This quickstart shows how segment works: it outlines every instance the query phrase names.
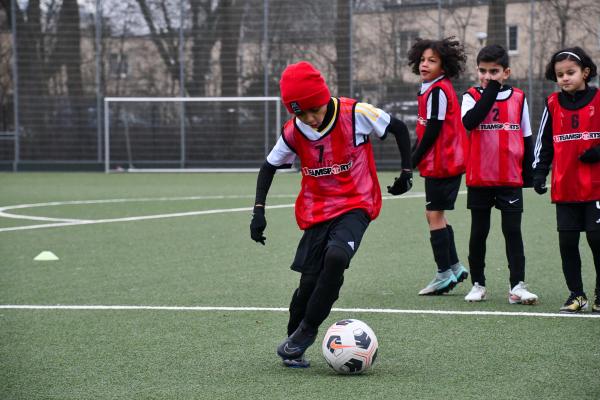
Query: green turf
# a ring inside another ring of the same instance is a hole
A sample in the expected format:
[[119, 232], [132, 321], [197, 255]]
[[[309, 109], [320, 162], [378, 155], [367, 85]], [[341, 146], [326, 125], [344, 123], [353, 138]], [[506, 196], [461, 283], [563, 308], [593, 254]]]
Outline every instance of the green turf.
[[[95, 399], [370, 398], [515, 398], [596, 399], [600, 390], [598, 371], [600, 359], [600, 320], [547, 317], [354, 313], [334, 312], [325, 323], [348, 317], [362, 318], [372, 326], [380, 340], [380, 357], [371, 371], [362, 377], [336, 377], [320, 356], [318, 345], [308, 350], [314, 366], [307, 370], [282, 369], [273, 350], [285, 334], [286, 312], [21, 310], [1, 309], [0, 314], [0, 399]], [[29, 230], [0, 232], [0, 304], [224, 306], [286, 307], [299, 276], [288, 268], [301, 232], [296, 228], [292, 208], [268, 209], [267, 247], [249, 240], [250, 211]], [[526, 189], [523, 228], [527, 260], [527, 280], [542, 301], [534, 308], [507, 304], [508, 274], [498, 212], [494, 212], [488, 246], [487, 271], [490, 300], [472, 305], [462, 301], [471, 284], [460, 284], [450, 295], [430, 298], [415, 295], [434, 273], [422, 197], [385, 199], [380, 218], [372, 223], [350, 268], [336, 308], [388, 308], [418, 310], [538, 312], [555, 313], [568, 294], [561, 271], [554, 210], [548, 199]], [[15, 214], [60, 218], [97, 219], [251, 207], [256, 174], [0, 174], [0, 206], [80, 200], [143, 199], [151, 200], [101, 204], [51, 206], [11, 210]], [[454, 227], [460, 258], [466, 261], [470, 220], [463, 193], [448, 218]], [[298, 189], [298, 174], [281, 174], [275, 178], [267, 204], [291, 204]], [[585, 288], [592, 296], [594, 275], [590, 251], [583, 236], [581, 244]], [[41, 250], [52, 250], [61, 260], [50, 262], [32, 261]], [[0, 228], [46, 223], [0, 218]], [[158, 200], [191, 196], [230, 196], [222, 199]], [[393, 174], [380, 174], [383, 188], [393, 180]], [[422, 180], [417, 179], [412, 194], [423, 192]]]

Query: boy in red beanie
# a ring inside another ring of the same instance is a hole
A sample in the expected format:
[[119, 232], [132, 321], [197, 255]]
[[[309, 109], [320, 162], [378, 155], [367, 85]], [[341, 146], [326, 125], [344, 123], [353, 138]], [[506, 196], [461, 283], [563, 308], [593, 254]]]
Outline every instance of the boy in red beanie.
[[258, 175], [255, 202], [250, 229], [252, 239], [265, 245], [264, 231], [266, 227], [265, 210], [266, 197], [277, 169], [290, 167], [297, 156], [300, 160], [302, 176], [301, 189], [295, 204], [295, 214], [298, 225], [303, 232], [291, 269], [301, 273], [299, 285], [293, 294], [289, 308], [288, 336], [276, 350], [286, 366], [303, 368], [310, 366], [303, 354], [315, 340], [318, 328], [327, 317], [339, 294], [344, 278], [344, 272], [348, 267], [370, 222], [378, 216], [381, 206], [381, 194], [369, 135], [373, 133], [382, 140], [389, 132], [394, 135], [401, 155], [402, 173], [387, 190], [391, 195], [399, 195], [412, 188], [412, 172], [410, 162], [410, 139], [406, 124], [372, 105], [343, 97], [332, 97], [320, 72], [310, 63], [304, 61], [288, 66], [283, 72], [280, 82], [282, 102], [293, 117], [284, 124], [281, 135], [262, 166]]

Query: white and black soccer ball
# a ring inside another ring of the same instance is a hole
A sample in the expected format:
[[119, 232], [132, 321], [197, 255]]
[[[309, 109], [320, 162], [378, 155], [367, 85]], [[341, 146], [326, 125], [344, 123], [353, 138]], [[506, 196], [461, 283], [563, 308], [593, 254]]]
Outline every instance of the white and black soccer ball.
[[369, 369], [376, 359], [378, 348], [378, 341], [372, 329], [365, 322], [355, 319], [346, 319], [337, 322], [330, 326], [325, 335], [322, 345], [322, 351], [326, 361], [331, 368], [338, 373], [343, 374], [359, 374]]

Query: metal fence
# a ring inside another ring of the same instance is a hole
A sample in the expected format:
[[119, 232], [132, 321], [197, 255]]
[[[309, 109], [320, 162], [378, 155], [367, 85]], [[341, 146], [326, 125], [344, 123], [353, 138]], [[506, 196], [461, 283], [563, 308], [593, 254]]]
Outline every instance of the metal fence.
[[[53, 169], [102, 170], [104, 158], [104, 130], [103, 101], [104, 97], [234, 96], [278, 96], [278, 79], [285, 65], [302, 59], [311, 61], [322, 70], [334, 94], [370, 102], [403, 119], [414, 130], [418, 79], [407, 67], [406, 52], [416, 37], [433, 38], [456, 36], [464, 45], [469, 57], [465, 72], [454, 84], [459, 93], [475, 83], [475, 55], [484, 43], [501, 43], [510, 50], [513, 84], [525, 90], [529, 100], [533, 127], [537, 127], [545, 97], [556, 88], [542, 76], [551, 52], [568, 45], [582, 45], [596, 61], [600, 55], [600, 3], [595, 0], [500, 1], [454, 0], [335, 0], [331, 1], [253, 0], [5, 0], [0, 3], [0, 168], [7, 170]], [[203, 112], [190, 110], [183, 125], [153, 132], [155, 158], [161, 157], [161, 146], [176, 136], [195, 143], [182, 164], [199, 163], [208, 151], [220, 165], [258, 166], [264, 156], [263, 143], [251, 139], [243, 118], [227, 118], [231, 110], [213, 112], [221, 116], [203, 130]], [[399, 164], [394, 142], [375, 143], [376, 156], [381, 167], [396, 168]], [[193, 132], [207, 132], [220, 138], [201, 151], [194, 151], [202, 141]], [[156, 111], [133, 129], [143, 131], [164, 112]], [[252, 118], [260, 117], [260, 110], [254, 110]], [[247, 150], [254, 142], [259, 151]]]

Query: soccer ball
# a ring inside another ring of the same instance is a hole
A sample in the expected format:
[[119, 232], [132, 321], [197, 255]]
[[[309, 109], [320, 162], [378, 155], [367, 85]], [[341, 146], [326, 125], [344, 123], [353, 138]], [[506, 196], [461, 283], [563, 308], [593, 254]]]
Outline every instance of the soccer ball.
[[331, 368], [338, 373], [343, 374], [359, 374], [368, 370], [376, 359], [378, 348], [378, 341], [372, 329], [365, 323], [359, 320], [353, 319], [346, 319], [334, 323], [326, 332], [322, 345], [322, 351], [326, 361]]

